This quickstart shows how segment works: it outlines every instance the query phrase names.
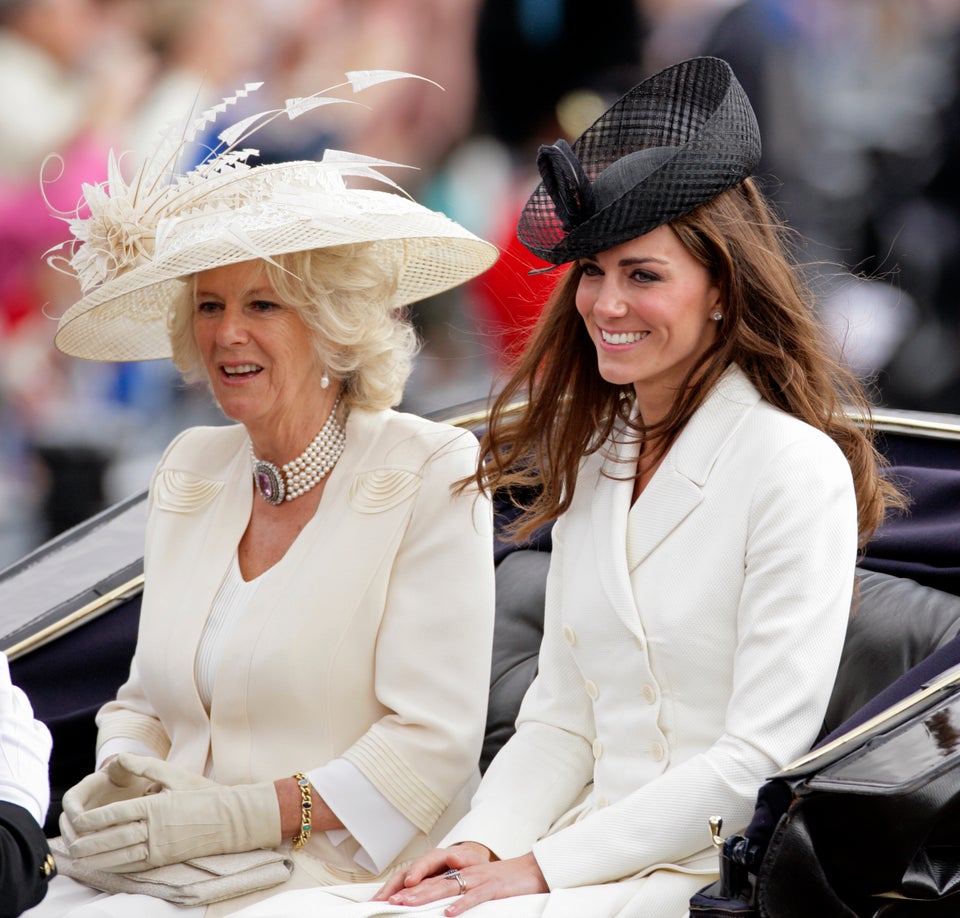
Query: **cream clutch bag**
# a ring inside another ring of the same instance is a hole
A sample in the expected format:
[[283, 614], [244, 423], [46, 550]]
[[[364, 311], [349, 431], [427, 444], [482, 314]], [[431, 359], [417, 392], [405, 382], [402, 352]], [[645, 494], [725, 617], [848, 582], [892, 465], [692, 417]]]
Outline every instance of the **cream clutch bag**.
[[48, 841], [56, 860], [58, 872], [96, 889], [112, 893], [142, 894], [161, 898], [181, 906], [202, 906], [279, 885], [289, 878], [293, 869], [293, 861], [274, 851], [264, 850], [199, 857], [184, 862], [131, 873], [114, 873], [80, 866], [70, 857], [65, 845], [59, 837]]

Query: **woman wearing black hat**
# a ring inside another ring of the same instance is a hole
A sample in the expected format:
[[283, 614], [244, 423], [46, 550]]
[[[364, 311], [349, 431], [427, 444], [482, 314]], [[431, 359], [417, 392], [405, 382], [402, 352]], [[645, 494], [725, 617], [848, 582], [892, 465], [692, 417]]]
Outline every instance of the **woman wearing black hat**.
[[[868, 413], [859, 385], [831, 358], [781, 239], [782, 231], [749, 177], [761, 152], [755, 118], [743, 91], [724, 61], [705, 57], [668, 68], [627, 93], [574, 144], [540, 149], [542, 179], [521, 217], [517, 235], [536, 255], [568, 267], [521, 362], [494, 405], [477, 479], [489, 491], [537, 485], [539, 495], [516, 524], [519, 539], [556, 518], [538, 677], [525, 697], [515, 733], [490, 766], [468, 813], [437, 849], [398, 873], [361, 912], [437, 901], [435, 914], [456, 915], [483, 902], [478, 915], [679, 916], [718, 865], [707, 818], [721, 813], [730, 829], [750, 820], [758, 785], [814, 742], [830, 695], [850, 610], [856, 553], [898, 495], [882, 478], [871, 438], [846, 418], [845, 404]], [[276, 918], [315, 900], [294, 892], [249, 915]], [[522, 395], [527, 408], [517, 416], [507, 410]]]

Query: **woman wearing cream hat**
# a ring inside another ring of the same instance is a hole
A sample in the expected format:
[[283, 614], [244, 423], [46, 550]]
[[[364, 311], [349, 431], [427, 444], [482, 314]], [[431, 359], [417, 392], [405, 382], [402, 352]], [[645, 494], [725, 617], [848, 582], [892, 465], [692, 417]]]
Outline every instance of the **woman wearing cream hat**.
[[[475, 468], [478, 444], [469, 433], [396, 412], [417, 342], [402, 307], [479, 275], [496, 259], [495, 250], [452, 221], [389, 189], [351, 188], [352, 176], [389, 183], [377, 170], [391, 164], [329, 150], [322, 161], [250, 166], [242, 141], [274, 112], [220, 133], [226, 148], [183, 174], [175, 166], [188, 149], [181, 136], [161, 145], [128, 182], [112, 160], [108, 184], [84, 189], [87, 211], [69, 220], [74, 239], [61, 256], [85, 295], [61, 317], [55, 343], [66, 353], [92, 360], [172, 359], [188, 379], [203, 379], [232, 425], [185, 430], [167, 448], [150, 485], [141, 630], [128, 681], [98, 714], [98, 770], [64, 795], [59, 870], [84, 882], [59, 877], [36, 915], [184, 914], [168, 869], [201, 859], [268, 849], [279, 852], [284, 883], [210, 906], [209, 914], [222, 914], [279, 889], [372, 879], [429, 849], [464, 811], [476, 780], [487, 696], [493, 616], [492, 522], [489, 501], [475, 493], [452, 493], [451, 485]], [[188, 128], [187, 138], [257, 87], [250, 85]], [[286, 103], [291, 117], [336, 98], [321, 94]], [[348, 74], [355, 90], [396, 74]]]

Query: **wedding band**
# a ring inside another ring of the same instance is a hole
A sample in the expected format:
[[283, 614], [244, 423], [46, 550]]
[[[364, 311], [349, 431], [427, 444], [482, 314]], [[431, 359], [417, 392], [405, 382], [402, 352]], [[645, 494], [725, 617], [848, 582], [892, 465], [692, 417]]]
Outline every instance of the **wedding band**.
[[443, 876], [446, 878], [454, 879], [458, 883], [459, 889], [459, 894], [462, 895], [466, 893], [467, 889], [466, 885], [458, 869], [453, 868], [446, 871]]

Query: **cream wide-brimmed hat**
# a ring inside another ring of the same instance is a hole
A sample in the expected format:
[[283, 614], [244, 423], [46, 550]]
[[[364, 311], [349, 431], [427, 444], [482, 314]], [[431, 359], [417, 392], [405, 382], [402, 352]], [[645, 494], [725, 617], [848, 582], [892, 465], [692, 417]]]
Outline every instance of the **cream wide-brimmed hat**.
[[[449, 289], [482, 273], [496, 261], [498, 250], [452, 220], [411, 200], [377, 170], [398, 164], [328, 149], [321, 161], [300, 161], [252, 166], [245, 161], [256, 150], [239, 150], [236, 145], [278, 112], [253, 116], [218, 135], [226, 149], [187, 172], [178, 175], [169, 165], [189, 141], [226, 108], [262, 84], [251, 84], [196, 120], [189, 131], [150, 156], [129, 182], [122, 178], [117, 160], [111, 153], [107, 183], [84, 187], [86, 213], [67, 219], [74, 237], [47, 257], [52, 265], [77, 276], [84, 295], [60, 317], [54, 345], [65, 354], [92, 360], [131, 361], [171, 357], [169, 325], [173, 305], [186, 290], [190, 275], [212, 268], [294, 252], [359, 243], [374, 245], [380, 259], [393, 264], [397, 287], [385, 310], [403, 306]], [[321, 104], [346, 100], [321, 95], [288, 101], [283, 112], [293, 118]], [[355, 91], [384, 80], [413, 75], [376, 71], [346, 74]], [[347, 177], [360, 176], [393, 186], [388, 191], [348, 187]]]

